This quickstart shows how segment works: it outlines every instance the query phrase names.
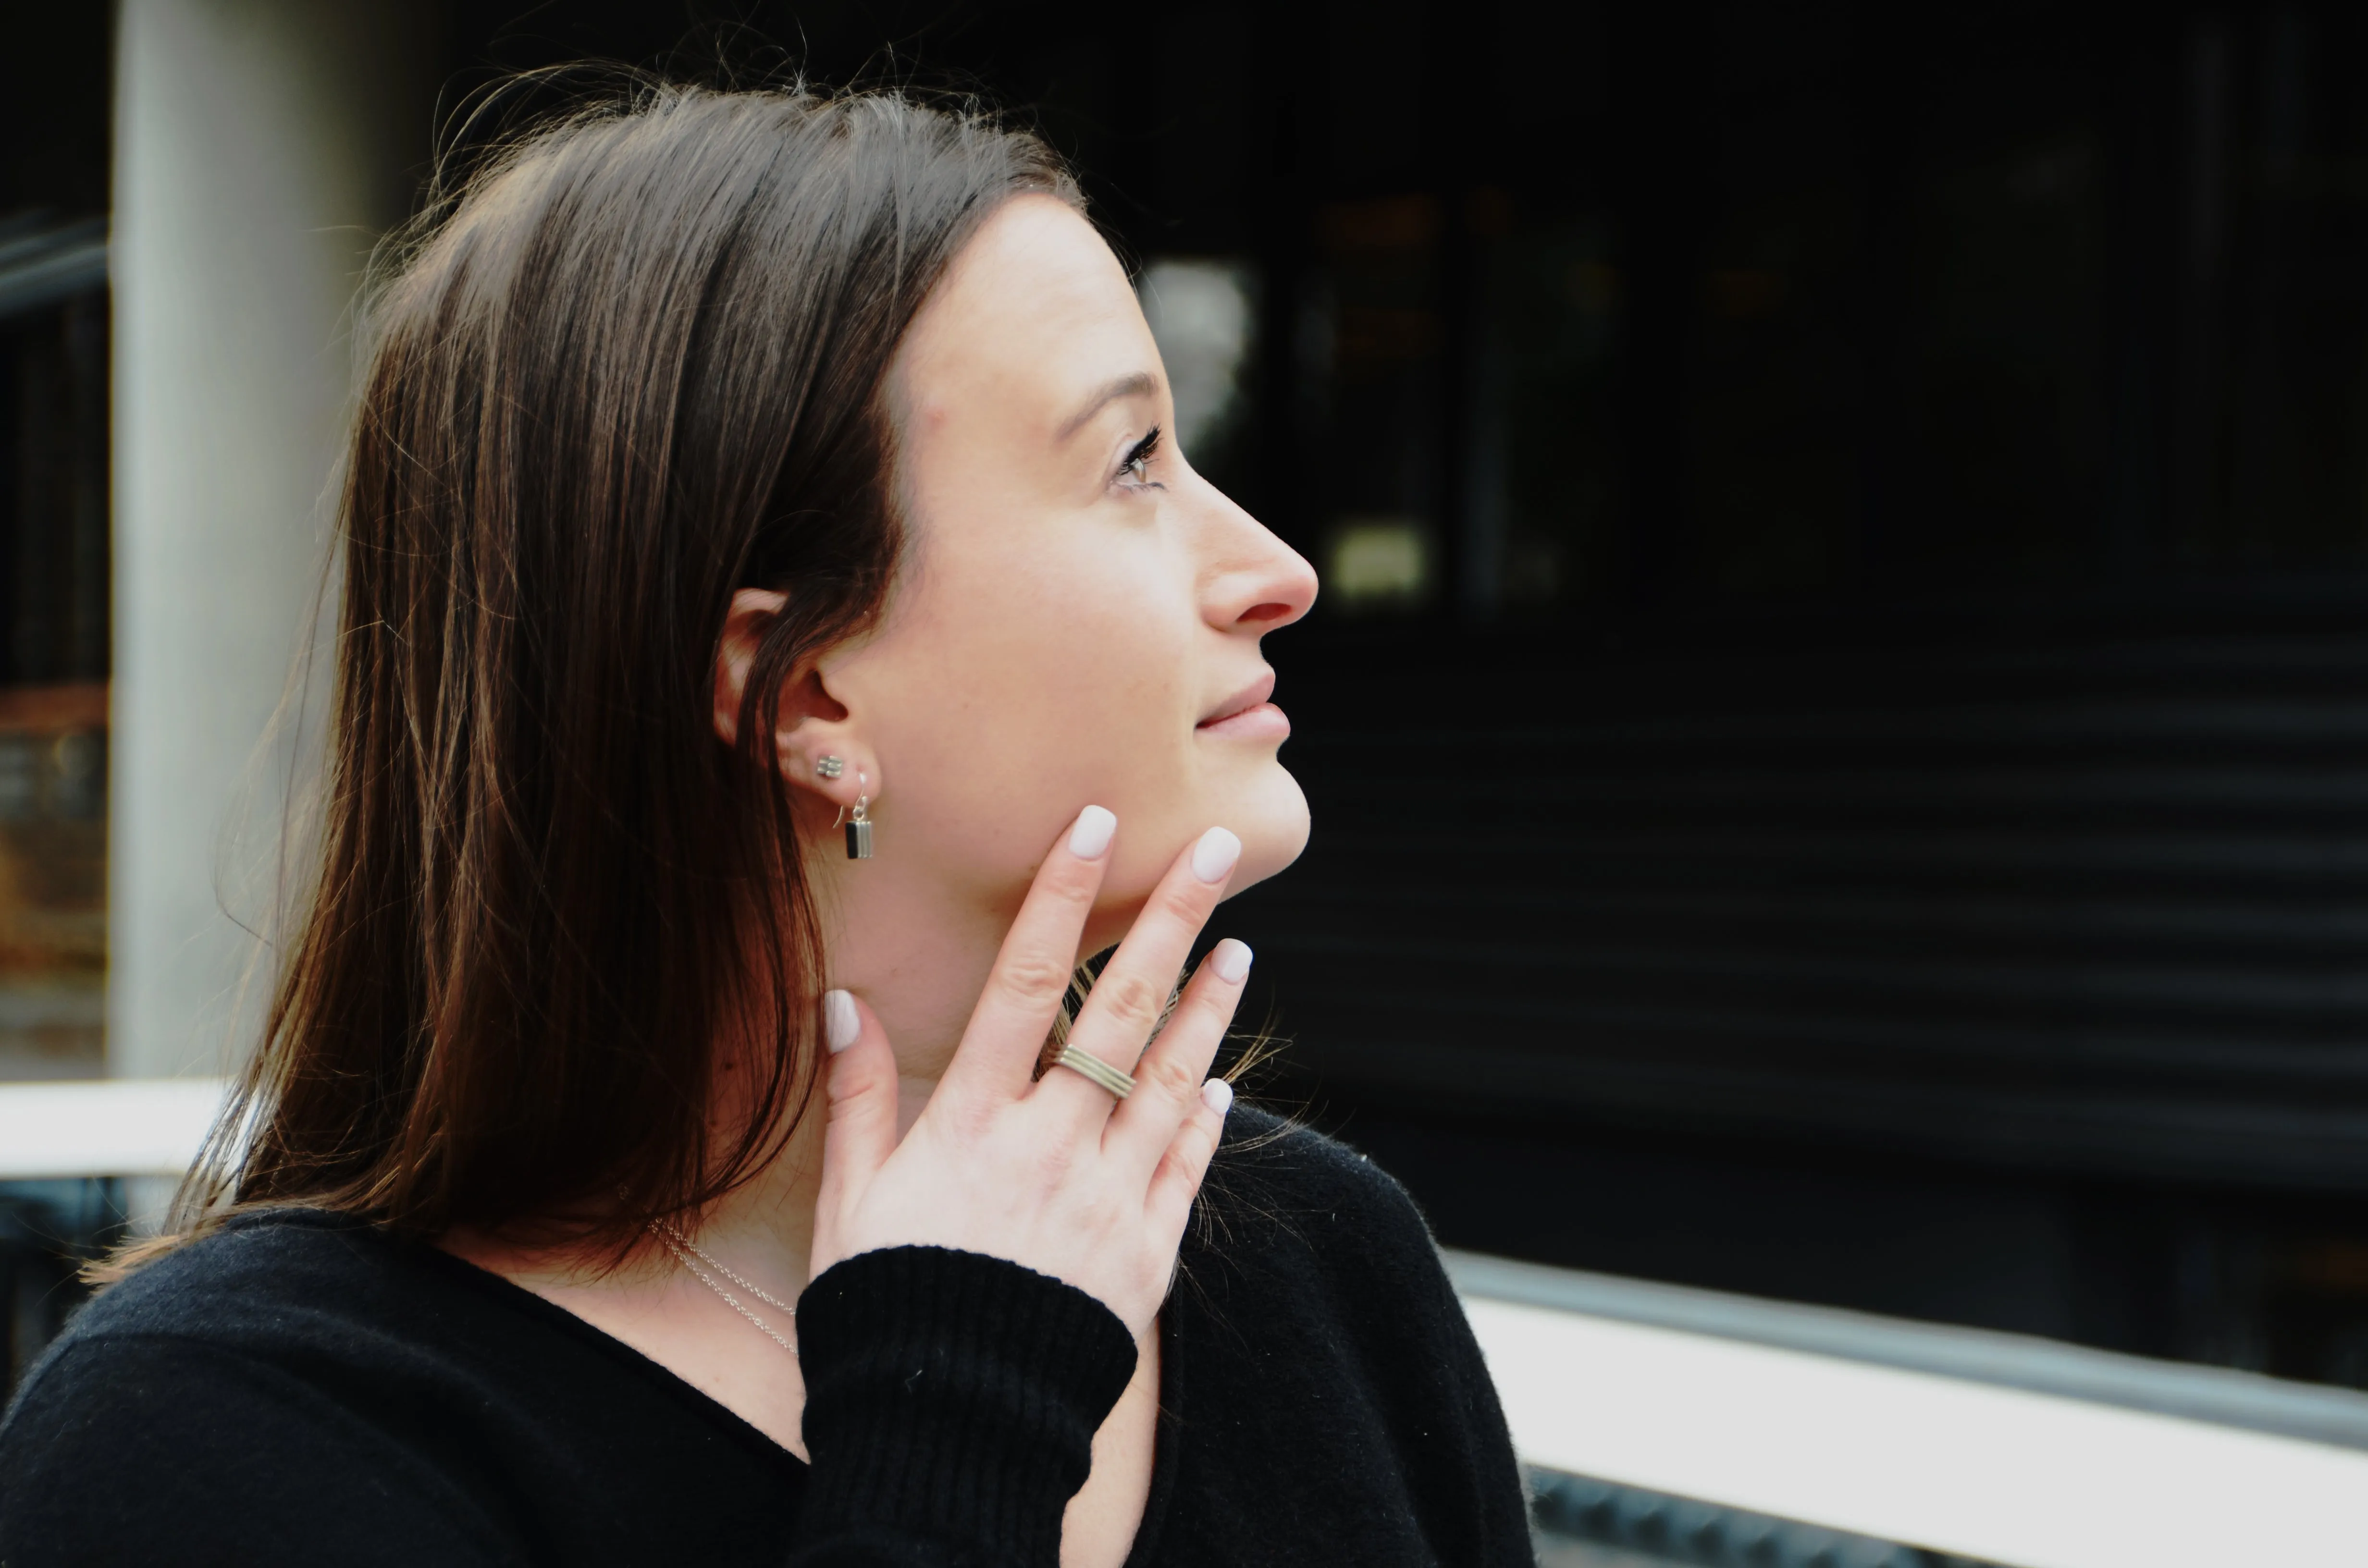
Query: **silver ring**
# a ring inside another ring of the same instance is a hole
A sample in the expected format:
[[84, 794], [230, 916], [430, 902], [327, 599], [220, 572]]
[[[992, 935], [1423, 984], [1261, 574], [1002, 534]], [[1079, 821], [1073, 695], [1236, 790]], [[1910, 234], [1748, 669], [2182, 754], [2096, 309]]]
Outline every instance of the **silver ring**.
[[1126, 1099], [1135, 1087], [1135, 1080], [1132, 1075], [1099, 1058], [1065, 1043], [1053, 1065], [1067, 1067], [1086, 1077], [1118, 1099]]

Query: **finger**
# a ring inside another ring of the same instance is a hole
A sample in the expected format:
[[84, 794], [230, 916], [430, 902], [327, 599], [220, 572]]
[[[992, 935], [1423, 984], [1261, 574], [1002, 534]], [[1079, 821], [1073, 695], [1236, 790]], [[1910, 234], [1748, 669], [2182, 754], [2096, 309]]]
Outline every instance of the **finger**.
[[936, 1097], [953, 1107], [975, 1096], [1011, 1099], [1028, 1092], [1035, 1064], [1074, 972], [1084, 926], [1100, 887], [1117, 820], [1106, 809], [1088, 805], [1049, 851], [1005, 940]]
[[1181, 1126], [1199, 1109], [1208, 1072], [1244, 992], [1252, 960], [1251, 949], [1230, 937], [1215, 945], [1197, 969], [1173, 1015], [1135, 1066], [1136, 1089], [1114, 1110], [1103, 1136], [1103, 1148], [1137, 1181], [1147, 1181]]
[[1172, 1245], [1181, 1237], [1192, 1204], [1222, 1139], [1224, 1124], [1234, 1099], [1232, 1085], [1223, 1079], [1207, 1080], [1197, 1107], [1178, 1131], [1156, 1170], [1146, 1196], [1146, 1219], [1156, 1227], [1159, 1237]]
[[[1212, 827], [1177, 858], [1101, 972], [1068, 1036], [1069, 1044], [1131, 1074], [1173, 994], [1175, 978], [1189, 955], [1190, 946], [1223, 893], [1240, 855], [1240, 839], [1223, 827]], [[1053, 1108], [1064, 1108], [1079, 1121], [1108, 1117], [1111, 1096], [1079, 1073], [1064, 1071], [1047, 1074], [1035, 1093]]]
[[827, 1118], [817, 1211], [826, 1216], [862, 1189], [893, 1153], [898, 1143], [898, 1072], [893, 1051], [877, 1017], [848, 992], [834, 989], [824, 995], [825, 1041], [831, 1053], [826, 1067]]

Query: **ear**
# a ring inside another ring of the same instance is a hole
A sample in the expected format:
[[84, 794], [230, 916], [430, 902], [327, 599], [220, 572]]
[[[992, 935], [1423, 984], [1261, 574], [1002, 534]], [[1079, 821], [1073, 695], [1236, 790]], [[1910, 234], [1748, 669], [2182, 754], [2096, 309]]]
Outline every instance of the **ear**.
[[[775, 762], [787, 781], [823, 797], [836, 807], [850, 807], [862, 796], [880, 799], [881, 774], [877, 760], [859, 737], [854, 715], [829, 692], [819, 666], [805, 665], [791, 672], [783, 686], [776, 719]], [[754, 661], [766, 633], [786, 602], [782, 594], [746, 587], [734, 593], [719, 644], [714, 669], [712, 723], [716, 736], [728, 746], [735, 744], [740, 714]], [[816, 766], [828, 756], [840, 762], [839, 778], [825, 778]]]

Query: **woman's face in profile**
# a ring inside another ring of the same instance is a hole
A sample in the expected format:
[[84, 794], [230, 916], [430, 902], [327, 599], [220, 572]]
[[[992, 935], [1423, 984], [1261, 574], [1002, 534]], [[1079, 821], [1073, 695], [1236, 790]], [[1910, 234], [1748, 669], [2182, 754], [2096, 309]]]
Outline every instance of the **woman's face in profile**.
[[1158, 352], [1122, 268], [1089, 223], [1059, 200], [1024, 196], [1008, 202], [966, 245], [909, 331], [891, 375], [901, 439], [899, 474], [915, 543], [880, 633], [824, 661], [825, 676], [878, 765], [880, 851], [941, 870], [951, 893], [999, 906], [1016, 901], [1036, 862], [1083, 805], [1098, 802], [1117, 813], [1120, 831], [1094, 946], [1113, 940], [1178, 849], [1211, 824], [1230, 827], [1245, 843], [1235, 890], [1283, 868], [1304, 847], [1309, 824], [1304, 794], [1277, 757], [1289, 723], [1266, 699], [1273, 683], [1258, 639], [1305, 614], [1317, 590], [1311, 565], [1192, 471], [1175, 441], [1173, 408]]

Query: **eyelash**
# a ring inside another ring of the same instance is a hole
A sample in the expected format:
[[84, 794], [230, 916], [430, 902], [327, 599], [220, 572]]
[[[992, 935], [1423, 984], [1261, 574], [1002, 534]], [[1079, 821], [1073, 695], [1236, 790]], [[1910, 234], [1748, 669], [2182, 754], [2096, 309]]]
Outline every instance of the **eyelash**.
[[1164, 489], [1164, 485], [1147, 479], [1147, 465], [1159, 449], [1162, 434], [1161, 427], [1154, 426], [1145, 436], [1130, 449], [1122, 460], [1119, 471], [1121, 477], [1133, 475], [1132, 489]]

